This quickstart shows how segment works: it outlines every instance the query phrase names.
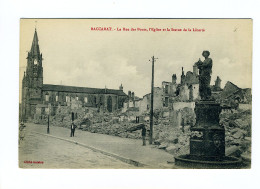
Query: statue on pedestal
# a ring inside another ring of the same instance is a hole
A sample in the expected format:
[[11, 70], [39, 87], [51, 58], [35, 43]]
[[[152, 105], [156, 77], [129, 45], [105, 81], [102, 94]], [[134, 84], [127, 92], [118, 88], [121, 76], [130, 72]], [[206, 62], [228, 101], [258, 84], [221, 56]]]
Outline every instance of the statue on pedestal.
[[211, 96], [211, 92], [210, 85], [212, 69], [212, 60], [213, 59], [209, 58], [210, 52], [208, 51], [203, 51], [202, 56], [206, 58], [205, 59], [203, 62], [199, 59], [199, 60], [196, 64], [199, 70], [199, 89], [201, 100], [209, 100]]
[[240, 166], [241, 160], [236, 158], [230, 157], [225, 156], [225, 128], [219, 126], [219, 115], [221, 111], [221, 105], [213, 100], [211, 96], [211, 92], [210, 85], [212, 69], [212, 60], [213, 59], [209, 58], [210, 52], [208, 51], [203, 51], [202, 55], [206, 58], [203, 62], [200, 60], [195, 64], [199, 70], [199, 89], [201, 100], [196, 102], [195, 103], [195, 107], [196, 121], [195, 125], [191, 127], [190, 146], [190, 153], [185, 155], [181, 155], [175, 158], [175, 165], [180, 166], [185, 166], [195, 168], [221, 168], [235, 167]]

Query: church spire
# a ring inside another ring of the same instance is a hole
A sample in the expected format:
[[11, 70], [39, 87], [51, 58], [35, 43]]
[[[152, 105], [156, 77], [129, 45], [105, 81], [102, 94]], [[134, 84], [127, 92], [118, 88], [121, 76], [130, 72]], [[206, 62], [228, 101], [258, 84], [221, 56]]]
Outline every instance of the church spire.
[[35, 30], [32, 44], [30, 54], [34, 57], [38, 56], [39, 58], [40, 54], [40, 51], [38, 41], [38, 37], [36, 27]]

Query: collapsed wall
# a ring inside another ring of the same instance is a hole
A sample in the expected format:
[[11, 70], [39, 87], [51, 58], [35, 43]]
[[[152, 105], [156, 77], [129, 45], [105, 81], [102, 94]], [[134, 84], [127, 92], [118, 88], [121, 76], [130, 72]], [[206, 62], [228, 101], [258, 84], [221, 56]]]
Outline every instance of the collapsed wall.
[[169, 118], [172, 125], [175, 126], [188, 125], [192, 126], [195, 124], [196, 118], [194, 110], [195, 106], [195, 102], [175, 102], [172, 104], [172, 108], [170, 111], [170, 116]]

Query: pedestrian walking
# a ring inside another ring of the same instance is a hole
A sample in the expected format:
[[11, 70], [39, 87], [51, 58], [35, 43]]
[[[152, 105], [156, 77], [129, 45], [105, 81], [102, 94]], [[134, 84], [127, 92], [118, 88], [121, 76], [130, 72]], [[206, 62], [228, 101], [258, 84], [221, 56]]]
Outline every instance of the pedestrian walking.
[[76, 127], [77, 127], [72, 120], [71, 129], [71, 133], [70, 137], [74, 137]]
[[147, 145], [146, 144], [146, 129], [144, 125], [142, 129], [142, 134], [143, 146]]

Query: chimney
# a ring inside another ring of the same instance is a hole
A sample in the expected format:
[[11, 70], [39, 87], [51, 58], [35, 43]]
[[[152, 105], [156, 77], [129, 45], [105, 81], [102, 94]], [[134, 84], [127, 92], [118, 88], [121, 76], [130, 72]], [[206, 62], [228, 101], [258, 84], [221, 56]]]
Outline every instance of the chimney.
[[122, 82], [120, 86], [119, 85], [119, 90], [123, 91], [123, 87]]
[[181, 80], [181, 84], [184, 84], [185, 83], [185, 79], [184, 70], [182, 66], [182, 71]]
[[131, 91], [128, 91], [128, 96], [130, 100], [131, 97]]
[[215, 82], [215, 87], [218, 89], [222, 88], [221, 87], [221, 80], [219, 76], [217, 76], [217, 78]]
[[135, 97], [135, 93], [133, 92], [132, 92], [132, 97], [133, 101]]
[[177, 77], [176, 74], [173, 74], [172, 77], [172, 84], [176, 84]]

